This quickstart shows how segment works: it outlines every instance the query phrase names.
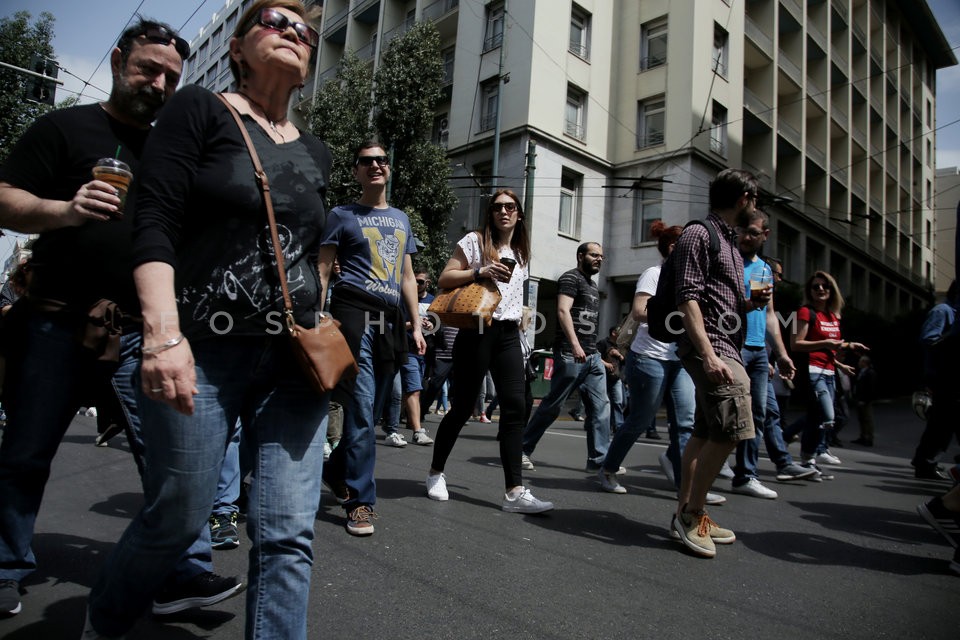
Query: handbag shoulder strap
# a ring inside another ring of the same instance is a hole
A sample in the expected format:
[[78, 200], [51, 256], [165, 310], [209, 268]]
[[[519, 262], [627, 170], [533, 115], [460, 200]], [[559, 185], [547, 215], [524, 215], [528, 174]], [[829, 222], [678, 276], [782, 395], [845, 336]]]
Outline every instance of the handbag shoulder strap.
[[279, 238], [268, 178], [262, 167], [259, 157], [237, 110], [221, 93], [215, 94], [224, 104], [237, 124], [250, 156], [254, 169], [254, 176], [263, 197], [270, 229], [272, 241], [284, 303], [285, 315], [288, 329], [293, 330], [293, 306], [289, 292], [282, 249]]

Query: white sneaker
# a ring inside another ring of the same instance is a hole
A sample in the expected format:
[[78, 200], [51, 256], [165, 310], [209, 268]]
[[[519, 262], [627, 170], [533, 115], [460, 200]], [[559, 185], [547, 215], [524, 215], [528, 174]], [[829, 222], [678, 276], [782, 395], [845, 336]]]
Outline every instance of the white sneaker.
[[760, 498], [771, 499], [776, 499], [778, 496], [777, 492], [764, 486], [757, 478], [750, 478], [744, 485], [732, 486], [731, 492]]
[[[716, 493], [708, 492], [705, 497], [705, 504], [711, 506], [715, 506], [724, 504], [727, 500], [725, 496]], [[676, 497], [679, 501], [680, 497], [679, 492], [676, 495]]]
[[664, 474], [672, 486], [676, 486], [675, 476], [672, 463], [667, 456], [666, 453], [661, 453], [658, 458], [661, 470]]
[[612, 474], [601, 468], [597, 473], [601, 488], [604, 492], [619, 494], [624, 494], [628, 492], [618, 481], [615, 474]]
[[718, 473], [718, 477], [726, 479], [731, 479], [734, 477], [734, 473], [732, 469], [727, 461], [725, 461], [721, 469]]
[[447, 501], [449, 497], [445, 479], [445, 474], [441, 473], [436, 475], [429, 474], [426, 480], [427, 496], [431, 499], [439, 501]]
[[400, 448], [404, 447], [408, 444], [400, 433], [394, 432], [395, 433], [388, 434], [385, 439], [386, 444], [391, 446]]
[[324, 441], [323, 448], [323, 457], [324, 461], [328, 461], [332, 453], [332, 447], [328, 441]]
[[88, 417], [97, 417], [98, 413], [96, 407], [91, 407], [86, 410], [84, 415]]
[[525, 487], [521, 487], [521, 491], [518, 497], [514, 499], [510, 499], [509, 495], [505, 495], [501, 510], [507, 512], [529, 514], [535, 514], [544, 512], [554, 509], [553, 503], [539, 500]]
[[529, 470], [531, 471], [536, 469], [530, 458], [526, 454], [522, 454], [521, 461], [521, 468], [524, 470]]
[[422, 428], [420, 430], [413, 433], [412, 440], [414, 444], [425, 446], [429, 445], [434, 443], [434, 441], [427, 433], [426, 429]]
[[841, 460], [837, 457], [831, 454], [828, 449], [828, 451], [821, 453], [816, 456], [816, 461], [821, 464], [836, 465], [840, 465], [842, 464]]

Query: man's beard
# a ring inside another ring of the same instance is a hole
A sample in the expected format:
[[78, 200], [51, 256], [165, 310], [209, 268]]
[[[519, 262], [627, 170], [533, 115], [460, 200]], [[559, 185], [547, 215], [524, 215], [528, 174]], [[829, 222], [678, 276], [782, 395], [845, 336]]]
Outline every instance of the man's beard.
[[123, 113], [144, 126], [148, 126], [156, 119], [156, 115], [165, 102], [165, 95], [149, 87], [144, 87], [138, 90], [131, 87], [124, 77], [120, 75], [115, 82], [111, 99]]
[[594, 275], [600, 272], [600, 267], [588, 260], [584, 259], [581, 263], [581, 270], [590, 275]]

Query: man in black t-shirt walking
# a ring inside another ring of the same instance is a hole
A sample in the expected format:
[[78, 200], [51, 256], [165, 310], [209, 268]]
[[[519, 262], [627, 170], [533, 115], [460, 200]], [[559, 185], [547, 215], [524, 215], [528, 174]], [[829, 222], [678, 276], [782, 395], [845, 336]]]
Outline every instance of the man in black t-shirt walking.
[[[0, 446], [0, 616], [17, 614], [21, 610], [19, 583], [37, 568], [31, 545], [34, 527], [53, 456], [78, 407], [89, 397], [111, 384], [128, 414], [135, 457], [142, 449], [133, 376], [141, 345], [140, 309], [132, 276], [132, 193], [122, 214], [117, 189], [90, 176], [97, 159], [114, 156], [131, 167], [135, 190], [139, 158], [156, 114], [177, 87], [190, 46], [165, 24], [141, 19], [123, 32], [110, 57], [114, 85], [107, 102], [53, 111], [38, 119], [17, 143], [0, 172], [0, 226], [20, 232], [40, 234], [33, 247], [32, 278], [26, 295], [8, 314], [4, 329], [13, 336], [7, 353], [4, 401], [9, 419]], [[236, 593], [242, 585], [233, 578], [222, 578], [213, 574], [208, 530], [172, 570], [168, 586], [156, 599], [154, 612], [169, 613], [200, 604], [207, 605]], [[113, 362], [84, 347], [77, 338], [87, 326], [87, 311], [100, 299], [112, 300], [122, 312], [119, 351]]]
[[604, 257], [600, 243], [588, 242], [580, 245], [577, 251], [577, 267], [562, 274], [558, 280], [557, 312], [558, 324], [553, 350], [554, 366], [550, 390], [528, 423], [523, 436], [523, 468], [529, 470], [534, 468], [530, 458], [539, 440], [550, 425], [557, 419], [565, 401], [574, 389], [578, 390], [586, 411], [585, 427], [587, 434], [587, 471], [596, 471], [600, 468], [608, 450], [610, 435], [609, 401], [606, 388], [606, 369], [596, 348], [596, 338], [599, 303], [598, 287], [591, 277], [599, 272]]

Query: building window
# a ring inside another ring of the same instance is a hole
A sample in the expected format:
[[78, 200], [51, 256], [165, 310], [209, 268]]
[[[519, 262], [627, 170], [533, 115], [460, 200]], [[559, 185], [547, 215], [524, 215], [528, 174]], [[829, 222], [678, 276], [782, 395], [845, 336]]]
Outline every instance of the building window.
[[504, 20], [504, 6], [501, 4], [487, 6], [487, 18], [483, 48], [483, 53], [501, 46], [503, 38]]
[[238, 17], [238, 11], [234, 11], [226, 20], [225, 29], [226, 33], [230, 36], [232, 36], [235, 30], [236, 24]]
[[710, 134], [710, 150], [722, 156], [727, 156], [727, 129], [728, 113], [726, 108], [714, 101], [712, 104], [712, 114]]
[[481, 117], [479, 131], [480, 132], [491, 130], [495, 128], [498, 107], [499, 91], [499, 82], [496, 80], [486, 84], [482, 87], [482, 91], [480, 117]]
[[216, 50], [223, 42], [223, 27], [221, 26], [215, 30], [212, 36], [211, 40], [212, 40], [211, 44], [212, 50]]
[[566, 134], [579, 140], [585, 140], [585, 124], [586, 94], [573, 87], [568, 87], [565, 112], [565, 132]]
[[645, 70], [654, 68], [665, 64], [667, 59], [667, 23], [665, 19], [658, 19], [642, 26], [641, 41], [641, 52], [640, 69]]
[[444, 149], [448, 149], [449, 127], [449, 117], [447, 113], [444, 113], [435, 118], [434, 122], [432, 139], [435, 144]]
[[657, 220], [662, 220], [662, 208], [663, 200], [662, 191], [658, 189], [640, 189], [635, 192], [632, 231], [632, 246], [637, 246], [646, 242], [651, 242], [655, 240], [650, 234], [650, 226]]
[[580, 7], [574, 4], [572, 8], [571, 17], [569, 51], [572, 53], [585, 60], [589, 60], [590, 54], [590, 14]]
[[574, 237], [579, 236], [580, 224], [580, 192], [582, 177], [571, 172], [564, 171], [561, 178], [560, 201], [560, 212], [558, 232], [562, 234]]
[[206, 61], [208, 57], [209, 47], [209, 41], [202, 44], [199, 50], [198, 55], [197, 64], [202, 65]]
[[728, 44], [729, 38], [727, 32], [718, 25], [715, 24], [713, 49], [712, 58], [712, 70], [723, 78], [727, 78], [728, 58]]
[[451, 85], [453, 83], [453, 79], [455, 56], [455, 47], [449, 47], [441, 52], [443, 65], [443, 78], [441, 84], [443, 86]]
[[665, 102], [662, 97], [639, 103], [638, 114], [637, 148], [640, 149], [663, 144], [664, 140], [665, 120]]

